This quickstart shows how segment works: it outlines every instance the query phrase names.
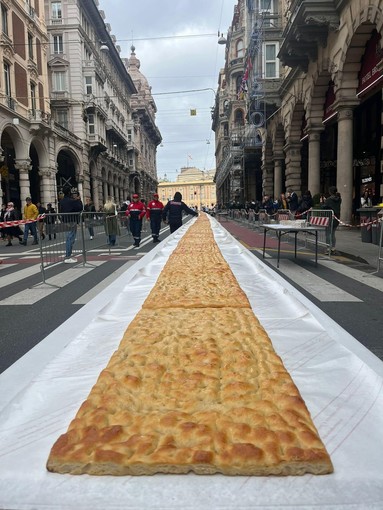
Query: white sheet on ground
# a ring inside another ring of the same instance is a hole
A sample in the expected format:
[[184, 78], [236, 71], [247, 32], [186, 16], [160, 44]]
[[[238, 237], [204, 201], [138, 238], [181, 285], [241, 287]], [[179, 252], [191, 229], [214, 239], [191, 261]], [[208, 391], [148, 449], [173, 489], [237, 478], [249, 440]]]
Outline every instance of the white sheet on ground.
[[[188, 226], [183, 227], [146, 256], [115, 283], [115, 297], [94, 316], [91, 303], [78, 311], [89, 324], [61, 350], [32, 381], [14, 381], [19, 393], [5, 405], [0, 415], [0, 508], [23, 510], [42, 509], [191, 509], [195, 510], [272, 508], [317, 509], [381, 509], [383, 505], [383, 363], [366, 350], [354, 339], [235, 240], [215, 220], [211, 219], [214, 234], [223, 254], [250, 300], [253, 310], [264, 326], [303, 396], [334, 464], [335, 473], [327, 476], [277, 477], [238, 477], [183, 475], [161, 475], [134, 477], [102, 477], [62, 475], [46, 472], [45, 465], [52, 444], [65, 430], [117, 346], [128, 324], [137, 313], [172, 251]], [[23, 360], [0, 376], [0, 388], [3, 375], [8, 385], [14, 374], [20, 374]], [[55, 338], [64, 340], [67, 331], [65, 324], [55, 331]]]

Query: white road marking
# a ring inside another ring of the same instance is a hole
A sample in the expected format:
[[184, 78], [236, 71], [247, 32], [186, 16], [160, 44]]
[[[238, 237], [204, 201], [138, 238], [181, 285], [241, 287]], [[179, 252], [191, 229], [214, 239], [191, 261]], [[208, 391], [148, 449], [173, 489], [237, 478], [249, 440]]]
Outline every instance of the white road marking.
[[[360, 299], [344, 291], [336, 286], [317, 276], [307, 270], [302, 268], [290, 260], [282, 259], [281, 258], [280, 263], [279, 271], [285, 275], [302, 288], [308, 292], [321, 302], [363, 302]], [[274, 258], [268, 262], [276, 268], [277, 262]]]
[[[32, 288], [28, 288], [7, 298], [0, 301], [0, 306], [13, 305], [31, 305], [35, 303], [77, 279], [94, 269], [94, 267], [88, 267], [80, 265], [68, 267], [65, 271], [50, 278], [46, 279], [46, 284], [42, 283]], [[94, 266], [98, 266], [106, 262], [104, 261], [96, 261], [91, 263]]]
[[77, 300], [72, 304], [79, 305], [84, 305], [88, 303], [92, 299], [96, 296], [109, 285], [117, 279], [120, 275], [126, 271], [128, 267], [129, 267], [137, 262], [137, 260], [130, 260], [123, 265], [94, 287], [89, 291], [81, 296], [78, 300]]
[[383, 279], [370, 274], [362, 272], [350, 267], [337, 263], [333, 261], [320, 261], [319, 264], [324, 266], [356, 281], [363, 284], [380, 291], [383, 292]]
[[40, 272], [40, 268], [39, 264], [34, 264], [36, 265], [29, 266], [25, 268], [11, 274], [2, 276], [0, 280], [0, 288], [10, 285], [36, 274]]

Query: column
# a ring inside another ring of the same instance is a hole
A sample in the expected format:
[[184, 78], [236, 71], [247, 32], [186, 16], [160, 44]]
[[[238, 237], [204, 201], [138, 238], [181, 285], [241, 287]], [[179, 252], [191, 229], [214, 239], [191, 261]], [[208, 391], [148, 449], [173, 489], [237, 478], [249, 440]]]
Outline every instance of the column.
[[30, 196], [30, 187], [29, 172], [32, 167], [30, 158], [27, 160], [16, 160], [15, 164], [15, 168], [20, 171], [19, 172], [20, 199], [23, 207], [26, 197]]
[[97, 177], [95, 176], [93, 176], [92, 183], [92, 188], [93, 186], [92, 192], [94, 203], [94, 205], [97, 211], [99, 210], [100, 206], [99, 186], [99, 182]]
[[41, 178], [40, 190], [41, 192], [41, 201], [45, 208], [47, 203], [55, 203], [56, 198], [55, 187], [53, 180], [53, 176], [51, 171], [49, 167], [39, 167], [39, 175]]
[[108, 199], [109, 192], [108, 183], [106, 181], [103, 184], [103, 195], [102, 199], [103, 201], [101, 205], [102, 208], [104, 204]]
[[286, 155], [285, 159], [286, 163], [286, 190], [291, 188], [294, 192], [295, 191], [299, 196], [301, 192], [301, 142], [289, 142], [285, 145], [284, 150]]
[[350, 107], [346, 108], [339, 107], [338, 112], [338, 130], [337, 153], [337, 188], [342, 197], [341, 218], [342, 222], [350, 225], [352, 213], [353, 176], [353, 111]]
[[284, 186], [283, 185], [282, 178], [283, 158], [279, 157], [278, 158], [274, 158], [274, 194], [276, 199], [278, 199], [283, 190]]
[[313, 196], [316, 194], [320, 193], [320, 133], [323, 129], [312, 129], [308, 130], [308, 188]]

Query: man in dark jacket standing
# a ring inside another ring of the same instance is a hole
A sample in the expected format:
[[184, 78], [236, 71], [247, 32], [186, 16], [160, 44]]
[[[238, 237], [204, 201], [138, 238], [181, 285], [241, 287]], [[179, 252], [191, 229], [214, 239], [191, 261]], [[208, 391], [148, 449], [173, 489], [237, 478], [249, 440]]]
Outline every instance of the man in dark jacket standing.
[[169, 201], [164, 208], [162, 216], [164, 221], [168, 221], [170, 228], [170, 232], [172, 233], [180, 227], [182, 226], [182, 213], [184, 212], [193, 216], [198, 216], [197, 212], [189, 208], [182, 200], [182, 196], [180, 192], [176, 192], [173, 200]]
[[331, 209], [333, 212], [332, 223], [326, 230], [326, 242], [328, 246], [328, 254], [335, 254], [335, 247], [336, 243], [335, 232], [339, 224], [341, 205], [342, 200], [340, 194], [335, 186], [331, 186], [329, 189], [330, 196], [325, 199], [321, 196], [321, 205], [322, 209]]
[[134, 240], [133, 248], [139, 248], [141, 238], [142, 224], [142, 220], [146, 214], [146, 210], [145, 206], [142, 201], [139, 200], [139, 194], [133, 194], [132, 199], [133, 201], [129, 204], [127, 209], [125, 213], [129, 218], [130, 230]]
[[149, 221], [150, 219], [150, 225], [153, 239], [153, 243], [159, 242], [159, 235], [161, 224], [162, 216], [162, 212], [164, 207], [162, 202], [158, 200], [159, 196], [156, 192], [153, 195], [153, 200], [149, 201], [147, 208], [146, 216]]
[[59, 212], [62, 213], [61, 222], [67, 224], [69, 229], [66, 236], [66, 251], [64, 263], [77, 263], [76, 259], [71, 257], [73, 246], [75, 242], [77, 233], [77, 228], [80, 218], [80, 214], [83, 209], [83, 205], [79, 193], [71, 193], [70, 188], [64, 192], [64, 197], [59, 203]]

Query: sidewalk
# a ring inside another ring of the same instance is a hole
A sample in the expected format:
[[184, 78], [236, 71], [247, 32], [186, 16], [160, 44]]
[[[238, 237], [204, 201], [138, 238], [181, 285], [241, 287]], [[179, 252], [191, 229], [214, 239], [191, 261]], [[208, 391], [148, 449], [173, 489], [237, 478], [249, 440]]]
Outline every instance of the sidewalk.
[[[339, 227], [336, 232], [336, 249], [337, 255], [353, 260], [357, 262], [371, 266], [371, 270], [377, 270], [378, 264], [379, 246], [372, 243], [366, 243], [362, 242], [360, 228], [352, 227]], [[256, 229], [249, 227], [248, 223], [226, 218], [219, 222], [233, 235], [248, 245], [259, 248], [263, 248], [263, 231], [262, 226]], [[383, 273], [383, 260], [380, 261], [380, 273]], [[324, 249], [319, 246], [318, 253], [324, 253]], [[380, 255], [383, 259], [383, 247]], [[293, 244], [293, 238], [291, 238], [291, 244]], [[275, 243], [271, 239], [272, 245]], [[336, 255], [331, 257], [336, 259]], [[267, 245], [270, 246], [270, 240]]]

